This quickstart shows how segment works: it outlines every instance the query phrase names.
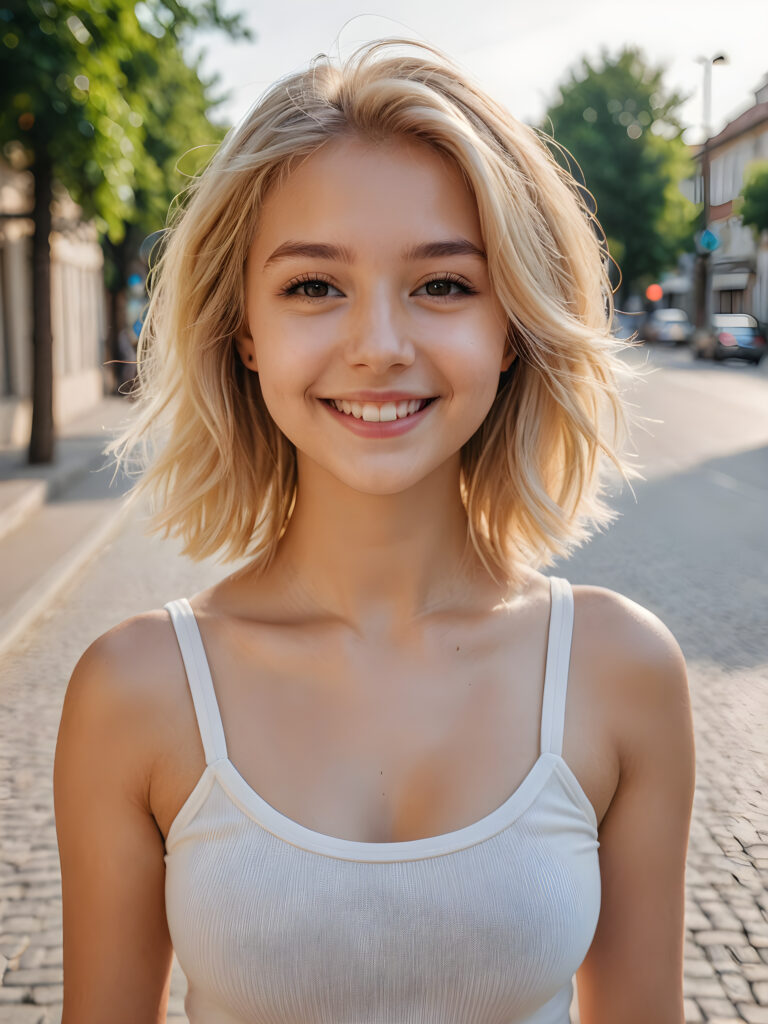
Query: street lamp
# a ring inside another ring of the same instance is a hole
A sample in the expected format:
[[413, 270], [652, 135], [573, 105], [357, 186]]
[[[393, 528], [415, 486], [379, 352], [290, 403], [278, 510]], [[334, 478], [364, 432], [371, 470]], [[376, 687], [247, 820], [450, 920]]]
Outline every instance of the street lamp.
[[703, 125], [705, 137], [702, 152], [702, 172], [704, 192], [703, 198], [704, 202], [704, 227], [708, 227], [710, 200], [710, 179], [709, 170], [710, 166], [709, 147], [709, 140], [712, 134], [711, 117], [711, 71], [713, 65], [721, 65], [729, 63], [727, 56], [721, 54], [711, 57], [698, 57], [697, 62], [703, 65]]
[[707, 138], [709, 138], [711, 131], [711, 67], [716, 64], [720, 65], [729, 63], [726, 55], [721, 54], [711, 57], [700, 57], [696, 58], [697, 62], [703, 65], [704, 75], [703, 100], [703, 127]]
[[[695, 59], [703, 66], [703, 125], [705, 137], [701, 152], [701, 166], [703, 193], [703, 231], [707, 232], [710, 216], [710, 156], [709, 141], [712, 133], [711, 120], [711, 71], [713, 65], [720, 65], [728, 63], [728, 58], [722, 54], [709, 57], [699, 57]], [[711, 319], [711, 303], [712, 293], [709, 277], [709, 251], [703, 249], [698, 255], [696, 267], [695, 286], [695, 321], [697, 328], [708, 330]]]

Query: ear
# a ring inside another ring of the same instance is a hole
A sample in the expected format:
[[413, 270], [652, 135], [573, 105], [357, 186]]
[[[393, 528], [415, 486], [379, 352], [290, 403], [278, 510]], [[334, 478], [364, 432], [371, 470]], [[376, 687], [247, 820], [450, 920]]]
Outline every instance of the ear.
[[506, 342], [501, 365], [501, 372], [506, 372], [510, 367], [517, 357], [517, 353], [512, 341], [508, 335]]
[[258, 372], [256, 361], [255, 346], [252, 336], [246, 324], [244, 325], [234, 335], [235, 344], [241, 361], [246, 368], [251, 371]]

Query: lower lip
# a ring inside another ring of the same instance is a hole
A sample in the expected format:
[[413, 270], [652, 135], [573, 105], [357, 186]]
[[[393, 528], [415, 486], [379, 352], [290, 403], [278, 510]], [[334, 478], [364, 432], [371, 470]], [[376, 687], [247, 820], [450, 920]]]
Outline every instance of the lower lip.
[[322, 403], [334, 417], [352, 432], [360, 436], [371, 438], [388, 438], [401, 435], [419, 424], [439, 399], [435, 399], [419, 411], [404, 418], [386, 422], [369, 422], [338, 411], [332, 404], [323, 401]]

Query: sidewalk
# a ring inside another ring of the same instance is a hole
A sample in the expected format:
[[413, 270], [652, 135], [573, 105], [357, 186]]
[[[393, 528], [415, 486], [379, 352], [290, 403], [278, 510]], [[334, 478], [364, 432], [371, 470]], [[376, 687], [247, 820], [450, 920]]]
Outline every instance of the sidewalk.
[[119, 397], [108, 397], [81, 418], [59, 430], [54, 464], [30, 467], [25, 449], [0, 448], [0, 654], [7, 652], [31, 624], [42, 615], [76, 573], [96, 553], [118, 529], [124, 512], [122, 498], [131, 484], [121, 473], [116, 476], [103, 451], [114, 429], [132, 413], [129, 400]]

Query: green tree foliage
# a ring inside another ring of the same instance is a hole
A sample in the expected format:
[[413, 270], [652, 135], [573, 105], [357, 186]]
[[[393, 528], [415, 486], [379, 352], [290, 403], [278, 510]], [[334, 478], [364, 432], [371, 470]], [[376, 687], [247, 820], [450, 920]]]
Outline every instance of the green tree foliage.
[[[224, 18], [215, 2], [181, 4], [172, 0], [155, 0], [137, 4], [132, 0], [14, 0], [10, 8], [0, 9], [0, 51], [4, 70], [0, 82], [0, 145], [14, 140], [25, 148], [31, 168], [44, 150], [56, 177], [89, 217], [95, 216], [105, 234], [116, 243], [123, 237], [126, 225], [137, 218], [134, 188], [151, 180], [156, 163], [146, 144], [149, 125], [157, 130], [163, 118], [165, 135], [178, 140], [181, 133], [173, 118], [192, 114], [193, 127], [202, 128], [208, 141], [211, 135], [204, 114], [215, 102], [207, 95], [212, 82], [201, 82], [196, 68], [187, 67], [181, 54], [180, 38], [186, 30], [212, 24], [249, 38], [238, 18]], [[171, 70], [180, 77], [179, 87], [172, 90], [175, 98], [186, 95], [181, 110], [174, 110], [167, 94]], [[188, 129], [185, 150], [192, 136]]]
[[740, 211], [743, 223], [752, 226], [759, 233], [768, 229], [768, 162], [760, 162], [751, 168], [747, 181], [742, 191], [742, 200]]
[[[621, 268], [623, 297], [650, 282], [692, 243], [697, 208], [682, 196], [678, 184], [692, 172], [676, 112], [684, 98], [665, 89], [662, 69], [649, 67], [639, 50], [626, 48], [614, 58], [603, 52], [597, 66], [584, 59], [579, 67], [559, 89], [558, 98], [548, 109], [542, 131], [554, 139], [553, 149], [560, 162], [584, 182], [596, 201], [598, 218], [607, 237], [610, 254]], [[578, 166], [556, 147], [564, 146]]]
[[107, 230], [107, 225], [102, 221], [105, 262], [105, 280], [109, 297], [108, 320], [108, 350], [116, 354], [118, 332], [125, 325], [121, 302], [131, 261], [135, 259], [144, 239], [163, 228], [171, 201], [183, 191], [191, 176], [207, 162], [226, 133], [226, 127], [211, 121], [211, 113], [221, 99], [210, 94], [216, 79], [205, 80], [198, 62], [191, 63], [185, 58], [178, 41], [167, 31], [148, 44], [144, 52], [136, 55], [130, 70], [130, 79], [139, 83], [145, 100], [143, 116], [143, 159], [134, 167], [133, 202], [129, 213], [120, 226], [117, 241]]
[[49, 300], [50, 288], [50, 207], [54, 181], [63, 185], [88, 217], [94, 217], [108, 247], [124, 245], [131, 224], [138, 230], [161, 228], [170, 197], [180, 186], [174, 167], [180, 155], [196, 144], [219, 142], [223, 131], [208, 124], [207, 112], [215, 103], [208, 93], [214, 83], [201, 81], [198, 66], [188, 66], [180, 49], [184, 32], [211, 25], [244, 39], [251, 38], [238, 16], [224, 17], [216, 0], [142, 0], [0, 0], [0, 144], [17, 166], [27, 166], [34, 177], [34, 315], [33, 322], [34, 370], [31, 461], [50, 461], [53, 455], [53, 429], [51, 409], [52, 373]]

